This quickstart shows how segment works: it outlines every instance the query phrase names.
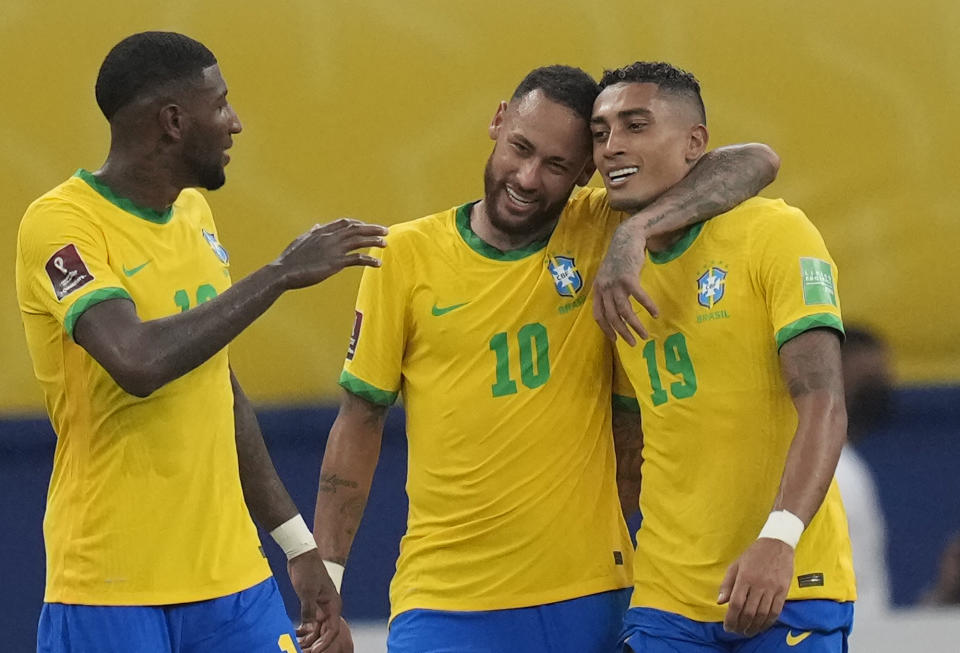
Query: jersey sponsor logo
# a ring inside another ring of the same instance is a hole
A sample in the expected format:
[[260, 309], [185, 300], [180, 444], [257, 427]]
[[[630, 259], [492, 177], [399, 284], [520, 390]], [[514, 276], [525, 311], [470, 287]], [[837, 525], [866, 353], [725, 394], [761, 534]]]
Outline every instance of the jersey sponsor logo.
[[804, 305], [830, 305], [837, 306], [835, 284], [830, 263], [821, 259], [810, 257], [800, 257], [800, 262], [803, 290]]
[[441, 316], [464, 306], [470, 302], [464, 302], [456, 304], [443, 307], [439, 307], [436, 303], [432, 306], [431, 313], [434, 316]]
[[352, 360], [354, 357], [360, 336], [363, 318], [363, 314], [360, 310], [355, 310], [355, 319], [352, 333], [346, 356], [346, 360]]
[[575, 264], [574, 258], [562, 256], [548, 256], [547, 266], [553, 278], [556, 290], [562, 297], [575, 297], [583, 287], [583, 280], [581, 275]]
[[229, 256], [227, 251], [219, 242], [215, 234], [209, 232], [202, 228], [202, 233], [203, 237], [211, 247], [217, 257], [222, 263], [227, 264], [229, 261]]
[[81, 257], [75, 245], [71, 243], [56, 251], [45, 264], [45, 270], [52, 284], [55, 295], [58, 301], [94, 280], [94, 276], [89, 271]]
[[141, 264], [132, 268], [127, 268], [124, 264], [122, 267], [123, 272], [126, 277], [131, 277], [135, 275], [153, 261], [149, 260]]
[[724, 297], [727, 272], [721, 268], [715, 266], [710, 268], [699, 277], [697, 281], [698, 287], [698, 303], [705, 308], [711, 309]]
[[807, 638], [812, 634], [812, 631], [806, 631], [796, 635], [793, 634], [792, 630], [788, 630], [786, 636], [786, 643], [788, 647], [792, 647], [796, 646]]

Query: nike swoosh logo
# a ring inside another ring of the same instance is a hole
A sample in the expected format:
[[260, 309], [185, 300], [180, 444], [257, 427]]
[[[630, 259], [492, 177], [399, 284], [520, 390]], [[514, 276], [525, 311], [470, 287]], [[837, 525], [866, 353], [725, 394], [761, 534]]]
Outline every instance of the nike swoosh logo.
[[138, 266], [129, 269], [125, 266], [122, 267], [125, 276], [130, 277], [134, 276], [136, 274], [149, 264], [153, 260], [148, 260], [148, 261]]
[[788, 630], [786, 637], [786, 642], [788, 647], [793, 647], [797, 645], [803, 641], [812, 634], [812, 631], [807, 631], [802, 633], [798, 635], [793, 635], [792, 631]]
[[450, 306], [444, 307], [438, 307], [435, 303], [433, 306], [431, 311], [433, 316], [441, 316], [445, 314], [455, 310], [468, 304], [470, 302], [462, 302], [464, 303], [455, 304]]

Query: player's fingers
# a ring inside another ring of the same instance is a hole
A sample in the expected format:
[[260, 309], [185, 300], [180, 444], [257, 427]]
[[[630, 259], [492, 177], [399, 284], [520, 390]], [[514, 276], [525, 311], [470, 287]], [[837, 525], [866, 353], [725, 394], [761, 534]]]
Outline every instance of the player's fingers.
[[607, 321], [603, 305], [604, 300], [602, 291], [596, 286], [594, 286], [593, 307], [593, 317], [603, 332], [607, 339], [615, 343], [616, 341], [616, 333]]
[[319, 628], [315, 622], [311, 624], [302, 624], [297, 628], [296, 632], [298, 643], [302, 650], [308, 650], [317, 641], [320, 635]]
[[769, 621], [770, 611], [774, 597], [773, 592], [763, 592], [757, 591], [760, 596], [755, 609], [753, 617], [747, 625], [744, 632], [748, 637], [752, 637], [757, 634], [765, 630], [770, 625]]
[[729, 601], [731, 596], [736, 579], [739, 567], [739, 562], [737, 561], [729, 566], [721, 583], [718, 595], [717, 604], [721, 605]]
[[351, 251], [359, 249], [375, 248], [382, 248], [386, 246], [386, 240], [381, 236], [356, 236], [343, 240], [343, 251]]
[[741, 582], [739, 577], [734, 585], [730, 596], [727, 614], [724, 620], [724, 630], [728, 632], [742, 632], [740, 626], [742, 613], [746, 604], [748, 588], [745, 583]]
[[331, 233], [336, 232], [355, 224], [361, 224], [360, 221], [350, 218], [340, 218], [325, 224], [315, 224], [310, 232]]
[[603, 307], [606, 318], [612, 327], [624, 340], [631, 347], [635, 346], [636, 340], [631, 330], [621, 316], [615, 295], [617, 291], [614, 289], [605, 294]]
[[759, 606], [764, 594], [762, 590], [756, 587], [748, 587], [746, 589], [746, 594], [744, 604], [734, 628], [736, 632], [746, 634], [752, 626], [757, 614]]
[[342, 267], [359, 266], [380, 267], [382, 263], [380, 259], [366, 254], [356, 253], [345, 255], [342, 259]]
[[640, 285], [638, 281], [633, 281], [628, 286], [629, 293], [643, 306], [652, 317], [657, 318], [659, 314], [658, 308], [649, 295]]
[[618, 293], [615, 298], [617, 305], [617, 313], [626, 323], [641, 339], [645, 340], [650, 336], [639, 317], [634, 310], [632, 305], [629, 300], [629, 295]]

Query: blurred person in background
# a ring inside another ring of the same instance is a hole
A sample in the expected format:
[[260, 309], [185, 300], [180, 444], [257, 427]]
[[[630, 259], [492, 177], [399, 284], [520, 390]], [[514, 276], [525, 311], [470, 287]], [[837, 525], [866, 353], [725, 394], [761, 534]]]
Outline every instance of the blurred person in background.
[[924, 605], [939, 606], [960, 606], [960, 533], [954, 533], [950, 538], [941, 556], [937, 579], [933, 587], [927, 592], [922, 601]]
[[848, 522], [857, 582], [857, 618], [870, 618], [880, 616], [891, 607], [891, 599], [886, 556], [887, 545], [885, 520], [872, 472], [867, 464], [857, 452], [857, 445], [892, 417], [892, 375], [887, 347], [880, 337], [864, 326], [846, 326], [846, 338], [841, 349], [845, 395], [848, 419], [848, 440], [842, 451], [835, 474], [840, 490]]

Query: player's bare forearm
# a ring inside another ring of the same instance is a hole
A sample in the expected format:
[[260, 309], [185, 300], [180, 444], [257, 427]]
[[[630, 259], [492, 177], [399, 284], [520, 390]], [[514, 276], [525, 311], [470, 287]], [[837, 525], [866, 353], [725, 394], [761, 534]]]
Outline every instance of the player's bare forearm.
[[385, 416], [388, 409], [344, 391], [339, 412], [329, 435], [322, 464], [314, 522], [314, 536], [323, 559], [345, 565], [346, 561], [365, 508], [380, 451]]
[[788, 453], [774, 510], [787, 510], [808, 524], [822, 503], [832, 481], [846, 436], [847, 421], [844, 397], [839, 335], [831, 329], [814, 329], [801, 334], [785, 343], [779, 351], [782, 373], [798, 413], [798, 427]]
[[379, 266], [379, 260], [369, 255], [356, 253], [356, 249], [385, 246], [386, 228], [347, 219], [342, 219], [323, 225], [317, 225], [293, 241], [277, 259], [241, 280], [218, 296], [190, 310], [142, 323], [132, 302], [122, 299], [104, 301], [86, 310], [77, 321], [73, 332], [76, 342], [104, 367], [114, 380], [128, 393], [143, 397], [199, 366], [222, 349], [261, 315], [286, 291], [316, 284], [348, 266]]
[[642, 477], [641, 473], [643, 438], [640, 413], [614, 407], [612, 421], [616, 462], [616, 476], [618, 493], [624, 517], [628, 518], [639, 509], [639, 499]]
[[624, 223], [628, 227], [617, 232], [632, 231], [648, 239], [670, 233], [728, 211], [756, 194], [775, 179], [779, 170], [780, 161], [776, 153], [766, 145], [758, 143], [748, 143], [717, 148], [705, 154], [682, 180], [658, 197], [655, 201]]
[[239, 384], [235, 376], [231, 370], [231, 380], [234, 396], [234, 412], [236, 431], [236, 441], [240, 478], [245, 502], [252, 516], [265, 530], [270, 531], [299, 513], [277, 473], [266, 447], [254, 410]]
[[147, 396], [160, 387], [199, 366], [230, 343], [234, 338], [270, 307], [283, 292], [281, 278], [276, 270], [267, 266], [248, 276], [218, 296], [190, 310], [163, 318], [141, 322], [131, 301], [120, 299], [101, 302], [84, 312], [75, 325], [74, 337], [111, 375], [124, 390], [137, 396]]

